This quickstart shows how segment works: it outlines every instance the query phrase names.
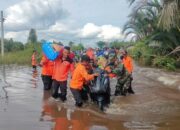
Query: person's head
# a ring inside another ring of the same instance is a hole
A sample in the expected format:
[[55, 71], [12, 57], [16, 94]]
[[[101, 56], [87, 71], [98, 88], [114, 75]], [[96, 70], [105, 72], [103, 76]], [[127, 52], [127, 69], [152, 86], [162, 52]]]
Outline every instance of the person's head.
[[122, 56], [125, 57], [127, 56], [127, 51], [125, 50], [122, 51]]
[[85, 55], [84, 54], [81, 58], [81, 65], [82, 63], [85, 67], [86, 66], [90, 63], [90, 59], [89, 56]]
[[32, 53], [37, 54], [37, 51], [35, 50], [32, 51], [34, 52]]
[[65, 46], [63, 50], [63, 57], [66, 58], [67, 58], [70, 53], [70, 47], [69, 46]]

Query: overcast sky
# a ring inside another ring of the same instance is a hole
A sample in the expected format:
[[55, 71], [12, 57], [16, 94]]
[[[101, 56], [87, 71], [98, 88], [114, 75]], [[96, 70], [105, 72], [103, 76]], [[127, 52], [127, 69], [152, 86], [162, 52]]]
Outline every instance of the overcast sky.
[[6, 20], [5, 23], [5, 38], [12, 38], [19, 41], [26, 42], [28, 34], [30, 28], [34, 28], [37, 30], [38, 38], [39, 40], [43, 39], [48, 40], [53, 40], [66, 42], [69, 41], [80, 42], [80, 40], [87, 43], [92, 41], [105, 40], [105, 41], [120, 40], [124, 38], [121, 32], [123, 26], [127, 20], [127, 17], [130, 11], [128, 5], [127, 0], [3, 0], [0, 5], [0, 9], [4, 11]]

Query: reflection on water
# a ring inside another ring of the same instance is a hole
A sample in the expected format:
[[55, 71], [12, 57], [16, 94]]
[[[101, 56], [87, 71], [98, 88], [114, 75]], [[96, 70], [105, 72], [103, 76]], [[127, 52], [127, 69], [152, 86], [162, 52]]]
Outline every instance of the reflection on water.
[[101, 117], [90, 112], [80, 110], [76, 109], [66, 108], [60, 103], [58, 103], [49, 100], [50, 94], [51, 93], [46, 91], [44, 92], [43, 101], [43, 108], [41, 117], [41, 121], [50, 121], [54, 122], [53, 130], [111, 130], [119, 128], [123, 128], [122, 124], [121, 124], [117, 121], [116, 120], [104, 119]]
[[3, 110], [1, 111], [6, 111], [7, 110], [8, 102], [8, 91], [5, 89], [9, 86], [11, 86], [7, 83], [6, 78], [6, 69], [4, 64], [2, 67], [1, 65], [1, 70], [0, 68], [1, 74], [0, 89], [0, 105], [1, 107], [0, 111]]
[[8, 92], [6, 91], [6, 87], [10, 86], [10, 85], [6, 80], [6, 68], [4, 64], [3, 66], [0, 67], [2, 67], [1, 72], [2, 72], [1, 75], [2, 73], [1, 80], [2, 82], [0, 84], [1, 84], [4, 95], [3, 97], [8, 98]]
[[[154, 78], [160, 76], [168, 77], [169, 76], [178, 81], [174, 83], [175, 88], [179, 81], [180, 74], [176, 73], [174, 78], [172, 73], [156, 72], [156, 70], [143, 68], [135, 68], [133, 86], [136, 93], [135, 95], [129, 95], [125, 97], [114, 97], [110, 106], [105, 113], [100, 112], [95, 105], [89, 103], [84, 107], [80, 109], [75, 108], [72, 93], [68, 90], [68, 99], [66, 103], [56, 102], [50, 97], [52, 93], [48, 92], [43, 92], [43, 85], [40, 76], [40, 71], [32, 73], [32, 69], [29, 67], [14, 66], [7, 68], [7, 65], [4, 72], [3, 67], [0, 67], [0, 71], [6, 74], [0, 73], [0, 76], [3, 77], [7, 82], [11, 84], [11, 87], [5, 87], [5, 89], [8, 93], [8, 99], [4, 97], [5, 93], [1, 86], [3, 86], [2, 79], [0, 81], [0, 130], [14, 130], [15, 127], [18, 130], [180, 130], [179, 119], [180, 121], [180, 93], [177, 89], [172, 89], [165, 86]], [[111, 81], [112, 94], [114, 91], [115, 81]]]
[[32, 72], [32, 79], [31, 79], [33, 86], [33, 88], [36, 88], [37, 86], [38, 75], [38, 71], [36, 70]]

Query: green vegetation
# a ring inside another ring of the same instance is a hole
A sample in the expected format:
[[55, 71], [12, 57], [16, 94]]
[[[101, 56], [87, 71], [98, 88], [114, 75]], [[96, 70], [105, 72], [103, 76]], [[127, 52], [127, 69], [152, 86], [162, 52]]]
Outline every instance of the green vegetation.
[[121, 49], [125, 48], [128, 48], [134, 45], [133, 44], [132, 42], [116, 41], [112, 41], [114, 42], [110, 42], [109, 46], [115, 48], [123, 48]]
[[4, 43], [5, 50], [5, 54], [4, 58], [0, 57], [0, 64], [12, 64], [31, 65], [31, 57], [34, 49], [38, 51], [39, 56], [38, 60], [40, 60], [41, 54], [41, 43], [37, 42], [37, 38], [36, 31], [33, 29], [31, 29], [29, 34], [28, 41], [25, 45], [22, 43], [21, 42], [13, 41], [13, 39], [7, 40], [9, 39], [5, 39], [4, 41], [5, 45]]
[[[13, 39], [7, 40], [9, 39], [6, 39], [4, 40], [5, 44], [5, 54], [4, 58], [0, 57], [0, 64], [14, 64], [27, 65], [31, 65], [31, 57], [33, 53], [33, 50], [37, 50], [38, 54], [39, 54], [38, 59], [40, 61], [42, 53], [42, 47], [41, 49], [42, 44], [41, 43], [43, 42], [38, 42], [37, 40], [37, 36], [36, 31], [35, 29], [31, 29], [29, 33], [28, 39], [26, 44], [24, 44], [20, 42], [13, 41]], [[75, 44], [74, 42], [70, 42], [69, 44], [72, 50], [75, 51], [79, 50], [83, 50], [84, 48], [83, 44]], [[43, 41], [42, 39], [41, 41]]]
[[[7, 52], [12, 52], [19, 51], [24, 49], [24, 47], [23, 43], [15, 41], [12, 40], [14, 39], [8, 39], [10, 40], [6, 39], [4, 41], [4, 51]], [[0, 48], [1, 50], [1, 45]]]
[[97, 44], [97, 46], [101, 49], [105, 47], [106, 45], [107, 44], [103, 41], [99, 41], [95, 44]]
[[[31, 65], [31, 58], [34, 48], [33, 44], [31, 43], [32, 44], [27, 44], [25, 45], [23, 50], [18, 51], [6, 52], [3, 60], [2, 57], [0, 60], [0, 64], [14, 64], [27, 65]], [[41, 44], [38, 43], [36, 47], [37, 47], [36, 50], [37, 50], [39, 55], [39, 59], [37, 60], [40, 60], [41, 54]]]
[[170, 70], [176, 70], [176, 68], [179, 68], [180, 60], [180, 1], [178, 0], [161, 0], [163, 1], [155, 0], [148, 0], [143, 2], [140, 0], [128, 0], [130, 1], [130, 5], [133, 6], [133, 10], [129, 17], [129, 21], [125, 24], [123, 31], [126, 36], [131, 36], [133, 35], [132, 39], [134, 42], [134, 47], [131, 51], [131, 52], [134, 57], [140, 64], [153, 66]]
[[69, 47], [70, 46], [72, 51], [84, 50], [85, 49], [83, 45], [84, 44], [78, 43], [80, 44], [75, 44], [74, 42], [70, 41], [69, 43]]
[[35, 29], [31, 29], [29, 33], [28, 40], [27, 42], [30, 43], [37, 43], [37, 37], [36, 30]]

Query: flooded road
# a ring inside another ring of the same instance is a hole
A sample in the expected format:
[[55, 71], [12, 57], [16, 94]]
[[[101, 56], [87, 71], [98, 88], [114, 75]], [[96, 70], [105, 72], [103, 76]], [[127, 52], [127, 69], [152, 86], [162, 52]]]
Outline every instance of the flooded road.
[[[39, 69], [37, 73], [33, 73], [31, 68], [23, 66], [22, 67], [12, 66], [10, 67], [6, 66], [5, 74], [3, 71], [3, 67], [0, 68], [0, 108], [0, 130], [180, 130], [180, 73], [166, 72], [156, 69], [135, 67], [133, 86], [136, 95], [129, 95], [125, 97], [112, 97], [112, 102], [109, 108], [104, 113], [98, 110], [94, 104], [88, 103], [82, 109], [74, 108], [74, 101], [69, 90], [68, 93], [68, 100], [66, 103], [56, 102], [50, 97], [50, 92], [46, 91], [44, 92]], [[112, 93], [113, 95], [116, 82], [114, 78], [111, 83]]]

